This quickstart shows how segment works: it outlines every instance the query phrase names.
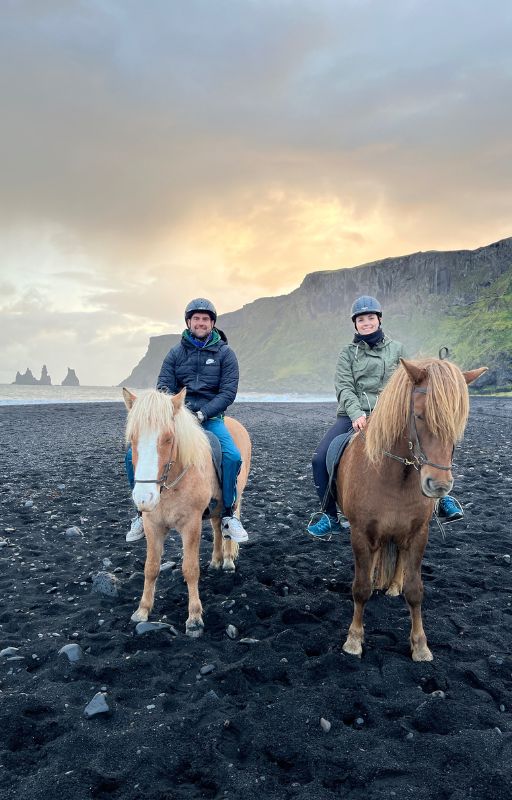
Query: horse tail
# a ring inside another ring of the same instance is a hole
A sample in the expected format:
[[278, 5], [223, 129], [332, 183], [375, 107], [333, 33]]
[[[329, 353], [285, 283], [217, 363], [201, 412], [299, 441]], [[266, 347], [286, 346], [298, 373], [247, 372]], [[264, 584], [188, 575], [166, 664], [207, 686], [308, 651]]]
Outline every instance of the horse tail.
[[[395, 576], [398, 562], [398, 549], [394, 541], [389, 540], [382, 544], [378, 552], [376, 559], [373, 577], [373, 584], [375, 589], [388, 589]], [[402, 587], [400, 585], [400, 592]]]

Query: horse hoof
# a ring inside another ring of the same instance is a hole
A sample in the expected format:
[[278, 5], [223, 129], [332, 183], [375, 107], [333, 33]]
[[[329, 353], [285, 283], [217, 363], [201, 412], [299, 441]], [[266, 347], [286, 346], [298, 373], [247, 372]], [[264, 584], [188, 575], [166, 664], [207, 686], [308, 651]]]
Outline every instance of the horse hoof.
[[219, 561], [215, 561], [211, 560], [208, 566], [209, 571], [210, 570], [214, 570], [218, 571], [221, 567], [221, 562]]
[[192, 638], [198, 638], [203, 635], [204, 627], [204, 623], [201, 621], [196, 621], [189, 623], [187, 621], [186, 628], [186, 635]]
[[434, 657], [432, 653], [427, 646], [420, 650], [412, 651], [412, 657], [413, 661], [418, 662], [425, 662], [432, 661]]
[[362, 654], [362, 646], [358, 643], [351, 642], [350, 643], [348, 639], [344, 644], [342, 648], [345, 653], [361, 658]]
[[229, 560], [230, 561], [224, 561], [223, 566], [223, 570], [225, 573], [229, 573], [233, 574], [236, 570], [235, 565], [233, 561]]
[[395, 584], [391, 584], [386, 592], [386, 595], [391, 597], [395, 597], [400, 595], [400, 591], [399, 587]]
[[131, 617], [131, 621], [136, 622], [144, 622], [148, 620], [149, 612], [145, 610], [139, 608], [136, 612], [133, 613]]

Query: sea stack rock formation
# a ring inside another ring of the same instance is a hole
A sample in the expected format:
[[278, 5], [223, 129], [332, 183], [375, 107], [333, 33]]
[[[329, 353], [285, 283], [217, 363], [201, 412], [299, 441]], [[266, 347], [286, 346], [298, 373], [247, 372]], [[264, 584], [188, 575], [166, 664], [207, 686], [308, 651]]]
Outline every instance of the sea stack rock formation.
[[49, 374], [48, 373], [46, 365], [43, 365], [41, 372], [41, 376], [39, 381], [37, 382], [41, 385], [51, 385], [51, 378]]
[[43, 365], [41, 372], [41, 376], [39, 380], [35, 378], [31, 370], [28, 367], [23, 374], [18, 371], [15, 379], [14, 384], [23, 385], [51, 385], [51, 378], [48, 373], [46, 365]]
[[23, 374], [18, 371], [15, 378], [14, 384], [25, 385], [37, 385], [39, 382], [34, 376], [28, 367]]
[[61, 385], [66, 386], [79, 386], [80, 384], [79, 380], [74, 369], [68, 367], [67, 375], [63, 380]]

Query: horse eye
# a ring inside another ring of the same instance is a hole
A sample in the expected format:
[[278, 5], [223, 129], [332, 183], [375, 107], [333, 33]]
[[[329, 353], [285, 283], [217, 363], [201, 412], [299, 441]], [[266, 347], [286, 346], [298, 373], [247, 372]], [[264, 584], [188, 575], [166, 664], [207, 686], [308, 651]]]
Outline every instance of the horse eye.
[[420, 414], [415, 414], [415, 417], [420, 420], [423, 421], [424, 421], [424, 416]]

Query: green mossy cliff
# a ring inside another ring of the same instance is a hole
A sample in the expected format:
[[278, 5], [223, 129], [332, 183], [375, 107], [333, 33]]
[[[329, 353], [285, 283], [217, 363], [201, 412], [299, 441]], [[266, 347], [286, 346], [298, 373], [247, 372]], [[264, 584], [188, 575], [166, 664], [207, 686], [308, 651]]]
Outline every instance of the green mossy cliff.
[[[240, 389], [244, 391], [317, 393], [332, 391], [336, 359], [341, 346], [352, 339], [353, 329], [349, 316], [350, 304], [360, 294], [371, 294], [379, 298], [384, 308], [383, 327], [387, 334], [405, 343], [411, 355], [437, 355], [440, 347], [447, 347], [453, 361], [463, 368], [489, 366], [489, 371], [478, 382], [479, 391], [511, 390], [512, 383], [512, 237], [473, 251], [424, 252], [375, 262], [355, 268], [316, 272], [307, 275], [299, 288], [287, 295], [260, 299], [236, 311], [219, 317], [218, 326], [225, 331], [239, 358], [241, 373]], [[178, 335], [151, 337], [147, 353], [122, 384], [134, 387], [154, 386], [164, 355], [180, 340]]]

